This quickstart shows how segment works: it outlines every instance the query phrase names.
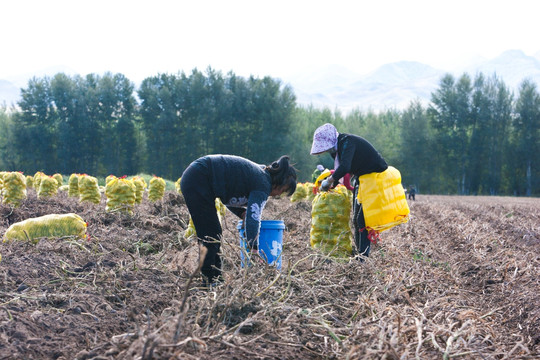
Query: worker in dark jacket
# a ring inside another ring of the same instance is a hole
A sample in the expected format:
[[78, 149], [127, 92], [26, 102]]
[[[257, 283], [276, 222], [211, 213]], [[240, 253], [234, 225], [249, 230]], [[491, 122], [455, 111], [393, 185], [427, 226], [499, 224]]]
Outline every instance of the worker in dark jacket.
[[315, 130], [311, 151], [312, 156], [328, 152], [334, 159], [334, 170], [333, 174], [324, 180], [321, 185], [321, 190], [327, 190], [338, 185], [339, 181], [348, 173], [352, 174], [355, 179], [353, 203], [353, 223], [355, 226], [355, 244], [359, 254], [365, 256], [369, 256], [370, 246], [370, 242], [368, 238], [368, 232], [365, 228], [365, 222], [362, 205], [358, 203], [357, 198], [359, 184], [358, 177], [367, 174], [375, 172], [379, 173], [385, 171], [388, 167], [387, 163], [378, 151], [365, 139], [360, 136], [342, 133], [338, 133], [337, 129], [332, 124], [326, 123]]
[[244, 221], [246, 227], [245, 231], [248, 247], [252, 249], [258, 249], [258, 238], [262, 211], [269, 196], [278, 196], [285, 192], [290, 196], [296, 191], [296, 170], [289, 162], [289, 157], [283, 156], [278, 160], [267, 166], [258, 164], [242, 157], [230, 155], [208, 155], [195, 160], [184, 172], [181, 178], [181, 190], [192, 219], [199, 240], [208, 250], [201, 270], [206, 284], [211, 284], [221, 279], [220, 239], [222, 234], [222, 229], [215, 206], [215, 199], [219, 198], [226, 207]]

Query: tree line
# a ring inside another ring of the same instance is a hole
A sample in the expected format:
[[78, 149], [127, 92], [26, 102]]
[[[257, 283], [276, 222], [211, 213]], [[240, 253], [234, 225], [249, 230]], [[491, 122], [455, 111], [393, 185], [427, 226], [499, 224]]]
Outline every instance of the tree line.
[[379, 112], [356, 109], [345, 115], [338, 110], [297, 105], [293, 89], [274, 78], [238, 77], [232, 72], [225, 74], [209, 68], [204, 72], [194, 69], [191, 73], [161, 74], [144, 79], [138, 88], [122, 74], [71, 76], [59, 73], [52, 77], [32, 78], [21, 92], [21, 100], [9, 110], [5, 105], [0, 108], [0, 170], [17, 170], [31, 175], [38, 171], [50, 174], [88, 173], [97, 176], [149, 173], [176, 181], [191, 161], [206, 154], [221, 153], [240, 155], [265, 165], [287, 153], [299, 171], [299, 181], [310, 181], [313, 170], [318, 163], [330, 168], [334, 165], [329, 155], [311, 156], [309, 152], [314, 129], [327, 122], [333, 123], [340, 132], [360, 135], [372, 143], [389, 163], [401, 171], [404, 187], [414, 185], [419, 193], [446, 194], [539, 196], [540, 190], [538, 154], [540, 150], [540, 96], [536, 84], [524, 79], [515, 95], [496, 75], [488, 77], [480, 73], [473, 78], [466, 73], [458, 77], [448, 74], [443, 77], [427, 105], [414, 98], [405, 110], [387, 109]]

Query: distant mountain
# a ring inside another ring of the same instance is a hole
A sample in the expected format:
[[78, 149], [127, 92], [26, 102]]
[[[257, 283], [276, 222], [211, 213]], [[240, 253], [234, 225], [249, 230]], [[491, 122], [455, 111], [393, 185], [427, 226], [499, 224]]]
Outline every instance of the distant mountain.
[[422, 63], [407, 61], [385, 64], [374, 71], [363, 76], [347, 70], [342, 67], [327, 67], [320, 70], [310, 70], [309, 74], [301, 74], [282, 80], [292, 86], [297, 96], [297, 102], [302, 105], [325, 106], [333, 110], [337, 108], [345, 112], [358, 108], [362, 110], [382, 110], [392, 108], [402, 109], [408, 106], [413, 100], [417, 100], [424, 104], [429, 103], [432, 92], [438, 88], [441, 79], [447, 72], [457, 77], [467, 72], [473, 79], [479, 71], [488, 77], [495, 75], [517, 94], [518, 86], [527, 77], [537, 84], [540, 92], [540, 61], [537, 57], [525, 55], [521, 50], [510, 50], [493, 59], [487, 60], [478, 58], [473, 61], [471, 65], [454, 69], [446, 70], [436, 69]]
[[5, 105], [9, 107], [10, 106], [18, 101], [20, 96], [19, 91], [20, 91], [19, 87], [18, 87], [11, 82], [6, 80], [0, 80], [0, 106]]
[[59, 73], [64, 73], [71, 76], [79, 74], [76, 70], [66, 66], [58, 65], [60, 66], [55, 66], [39, 69], [31, 73], [17, 74], [10, 76], [4, 79], [12, 83], [16, 86], [20, 88], [26, 87], [28, 84], [28, 80], [34, 77], [41, 78], [47, 76], [51, 77]]
[[[469, 60], [469, 65], [453, 69], [437, 69], [422, 63], [410, 61], [403, 61], [386, 64], [367, 74], [358, 74], [342, 66], [333, 65], [322, 68], [306, 68], [303, 72], [281, 79], [285, 84], [289, 84], [296, 94], [298, 103], [305, 106], [326, 107], [346, 113], [354, 109], [379, 111], [386, 109], [404, 109], [413, 101], [417, 100], [424, 104], [429, 103], [432, 94], [439, 86], [440, 79], [447, 73], [452, 73], [456, 78], [467, 72], [473, 79], [479, 71], [488, 77], [495, 75], [517, 94], [519, 84], [527, 78], [535, 82], [540, 92], [540, 51], [532, 56], [528, 56], [519, 50], [507, 50], [494, 59], [475, 58]], [[8, 105], [19, 100], [21, 87], [27, 86], [28, 79], [34, 77], [52, 76], [60, 72], [70, 75], [78, 74], [74, 70], [63, 66], [39, 70], [32, 74], [24, 74], [0, 80], [0, 105], [5, 101]]]
[[506, 85], [515, 90], [517, 90], [522, 81], [527, 78], [538, 84], [540, 92], [540, 60], [532, 56], [527, 56], [520, 50], [507, 50], [497, 57], [491, 60], [467, 68], [464, 70], [472, 76], [481, 71], [486, 76], [496, 75], [503, 80]]
[[0, 106], [5, 103], [8, 107], [16, 104], [16, 102], [20, 100], [20, 89], [28, 86], [28, 82], [32, 77], [41, 78], [47, 76], [53, 76], [58, 73], [64, 73], [71, 76], [78, 73], [74, 70], [65, 66], [55, 66], [37, 70], [33, 73], [17, 74], [10, 76], [5, 79], [0, 79]]

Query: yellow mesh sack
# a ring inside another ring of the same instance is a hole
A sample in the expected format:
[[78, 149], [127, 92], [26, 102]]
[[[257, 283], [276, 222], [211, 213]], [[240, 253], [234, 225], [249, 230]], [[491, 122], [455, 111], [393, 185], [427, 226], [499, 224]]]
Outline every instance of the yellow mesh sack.
[[105, 184], [106, 184], [110, 181], [117, 178], [115, 175], [111, 175], [107, 176], [105, 180]]
[[83, 239], [86, 238], [86, 232], [87, 224], [79, 215], [72, 213], [66, 214], [51, 214], [35, 218], [31, 218], [11, 225], [4, 235], [4, 242], [15, 240], [24, 241], [30, 241], [33, 243], [38, 243], [40, 238], [45, 238], [71, 236], [76, 236]]
[[316, 195], [316, 193], [315, 188], [316, 190], [315, 184], [310, 182], [306, 182], [305, 185], [307, 194], [306, 196], [307, 200], [312, 201], [313, 201]]
[[189, 219], [189, 223], [187, 228], [183, 235], [184, 239], [189, 239], [193, 237], [196, 237], [196, 231], [191, 216]]
[[2, 199], [4, 204], [11, 204], [16, 207], [20, 205], [21, 201], [26, 198], [27, 194], [26, 189], [26, 177], [20, 172], [9, 172], [4, 175], [3, 180]]
[[38, 199], [39, 198], [46, 198], [51, 197], [57, 194], [58, 188], [59, 187], [57, 179], [51, 176], [41, 176], [40, 186], [37, 192]]
[[74, 173], [70, 175], [68, 182], [68, 196], [71, 197], [78, 197], [80, 196], [79, 189], [79, 179], [80, 175]]
[[175, 190], [178, 192], [176, 193], [182, 194], [181, 189], [181, 177], [175, 182], [174, 186], [175, 184]]
[[35, 173], [33, 178], [34, 182], [34, 187], [36, 190], [36, 191], [38, 190], [40, 185], [42, 175], [43, 176], [47, 176], [42, 172], [39, 171]]
[[401, 183], [401, 177], [400, 172], [395, 168], [389, 165], [388, 169], [381, 173], [371, 173], [359, 177], [360, 184], [357, 199], [362, 204], [367, 230], [381, 232], [389, 229], [392, 227], [408, 221], [410, 212], [403, 187]]
[[326, 254], [336, 257], [349, 257], [352, 253], [351, 231], [349, 221], [351, 206], [350, 197], [337, 189], [332, 189], [326, 192], [319, 192], [314, 198], [312, 204], [312, 221], [310, 233], [310, 243], [313, 248], [317, 249]]
[[79, 198], [80, 202], [91, 202], [95, 204], [99, 204], [101, 199], [101, 195], [99, 189], [97, 178], [84, 174], [80, 176], [78, 185], [79, 187], [79, 194], [80, 192]]
[[215, 201], [215, 205], [220, 223], [222, 222], [223, 217], [225, 217], [227, 209], [227, 207], [223, 204], [219, 198], [216, 198]]
[[52, 176], [58, 183], [58, 187], [62, 186], [63, 184], [63, 176], [61, 174], [57, 173], [56, 173]]
[[306, 199], [308, 194], [308, 190], [305, 183], [298, 183], [295, 191], [292, 195], [290, 201], [293, 202], [301, 201]]
[[153, 202], [154, 202], [158, 201], [162, 199], [164, 195], [166, 184], [164, 180], [160, 177], [155, 176], [150, 180], [149, 184], [149, 188], [148, 199]]
[[135, 184], [131, 180], [120, 178], [114, 178], [107, 183], [105, 191], [105, 195], [107, 199], [106, 204], [106, 211], [109, 212], [117, 211], [132, 214], [136, 198], [136, 189]]
[[352, 204], [352, 202], [354, 195], [352, 191], [348, 189], [347, 188], [347, 187], [341, 184], [338, 184], [334, 189], [348, 198], [350, 203]]
[[131, 179], [136, 188], [135, 193], [135, 203], [138, 204], [142, 203], [145, 188], [147, 186], [145, 181], [142, 177], [136, 176], [135, 176]]
[[134, 176], [135, 179], [140, 180], [143, 185], [143, 189], [144, 189], [148, 188], [148, 184], [146, 182], [143, 177], [138, 176]]
[[[26, 183], [27, 189], [29, 188], [33, 188], [34, 186], [34, 181], [33, 176], [27, 175], [26, 178]], [[1, 185], [0, 188], [1, 190]]]
[[69, 185], [63, 185], [59, 187], [58, 190], [58, 191], [67, 192], [69, 191]]

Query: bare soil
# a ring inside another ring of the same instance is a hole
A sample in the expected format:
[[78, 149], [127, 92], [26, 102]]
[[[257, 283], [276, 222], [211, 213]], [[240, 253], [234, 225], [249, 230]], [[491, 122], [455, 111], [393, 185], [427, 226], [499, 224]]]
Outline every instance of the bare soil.
[[132, 215], [105, 212], [105, 200], [100, 204], [83, 203], [62, 193], [50, 199], [38, 199], [32, 189], [19, 208], [0, 205], [0, 236], [13, 223], [29, 218], [54, 213], [76, 212], [87, 222], [89, 239], [58, 238], [43, 239], [36, 245], [23, 242], [0, 243], [0, 359], [383, 359], [531, 359], [540, 357], [540, 200], [536, 198], [488, 197], [416, 196], [416, 201], [410, 201], [411, 217], [409, 222], [384, 232], [368, 260], [330, 258], [310, 248], [311, 204], [306, 201], [293, 203], [286, 199], [270, 199], [265, 209], [263, 218], [284, 220], [285, 224], [282, 272], [259, 263], [249, 268], [241, 268], [236, 216], [228, 212], [224, 221], [223, 253], [225, 281], [209, 291], [200, 288], [201, 278], [197, 272], [199, 248], [196, 242], [182, 239], [189, 216], [181, 195], [168, 191], [162, 201], [152, 203], [145, 199]]

